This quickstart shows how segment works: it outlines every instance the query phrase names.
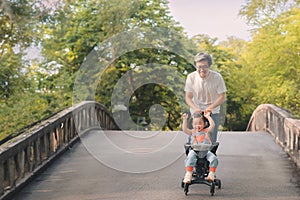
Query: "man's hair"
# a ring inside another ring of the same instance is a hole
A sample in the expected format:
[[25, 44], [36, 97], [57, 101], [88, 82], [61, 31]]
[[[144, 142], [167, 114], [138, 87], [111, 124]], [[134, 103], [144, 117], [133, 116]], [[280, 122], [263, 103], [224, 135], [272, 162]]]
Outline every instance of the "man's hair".
[[196, 63], [197, 62], [205, 60], [207, 61], [209, 66], [213, 65], [212, 64], [212, 59], [211, 55], [208, 54], [204, 52], [199, 52], [201, 53], [196, 54], [194, 58], [194, 66]]

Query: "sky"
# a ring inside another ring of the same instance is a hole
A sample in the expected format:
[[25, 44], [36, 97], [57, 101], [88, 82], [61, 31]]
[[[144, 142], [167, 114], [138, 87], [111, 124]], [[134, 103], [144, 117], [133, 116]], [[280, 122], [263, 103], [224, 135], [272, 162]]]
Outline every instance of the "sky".
[[185, 29], [189, 37], [199, 34], [206, 34], [212, 37], [217, 37], [219, 41], [226, 40], [228, 36], [234, 36], [241, 39], [250, 40], [250, 35], [249, 28], [246, 24], [246, 20], [237, 14], [241, 8], [241, 6], [245, 4], [246, 0], [169, 0], [169, 6], [171, 14], [175, 20], [179, 22], [181, 26]]

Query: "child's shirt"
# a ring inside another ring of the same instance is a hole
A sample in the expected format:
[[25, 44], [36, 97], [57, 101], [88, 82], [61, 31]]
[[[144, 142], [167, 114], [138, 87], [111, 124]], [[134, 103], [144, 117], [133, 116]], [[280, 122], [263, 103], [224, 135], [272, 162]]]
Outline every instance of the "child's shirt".
[[204, 132], [197, 132], [193, 134], [192, 133], [193, 140], [193, 144], [202, 144], [200, 143], [207, 144], [212, 144], [212, 143], [208, 134]]

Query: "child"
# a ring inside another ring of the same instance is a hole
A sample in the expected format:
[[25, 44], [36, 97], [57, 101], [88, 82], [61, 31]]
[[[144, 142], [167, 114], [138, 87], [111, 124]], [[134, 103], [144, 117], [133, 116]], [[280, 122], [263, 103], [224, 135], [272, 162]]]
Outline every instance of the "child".
[[[189, 129], [187, 123], [188, 114], [183, 114], [183, 121], [182, 128], [185, 133], [192, 136], [193, 144], [197, 144], [201, 143], [206, 144], [212, 144], [211, 140], [210, 139], [210, 135], [213, 131], [215, 126], [214, 120], [210, 117], [210, 112], [204, 114], [204, 116], [198, 113], [194, 113], [193, 117], [193, 121], [192, 123], [193, 129]], [[186, 173], [183, 182], [186, 183], [190, 183], [192, 178], [193, 169], [196, 165], [197, 159], [197, 154], [194, 150], [190, 150], [185, 160]], [[215, 172], [218, 165], [218, 160], [217, 158], [212, 152], [208, 151], [207, 155], [207, 159], [209, 162], [209, 173], [207, 177], [208, 182], [209, 181], [214, 181], [215, 176]], [[210, 124], [209, 128], [205, 128], [204, 117], [206, 117]]]

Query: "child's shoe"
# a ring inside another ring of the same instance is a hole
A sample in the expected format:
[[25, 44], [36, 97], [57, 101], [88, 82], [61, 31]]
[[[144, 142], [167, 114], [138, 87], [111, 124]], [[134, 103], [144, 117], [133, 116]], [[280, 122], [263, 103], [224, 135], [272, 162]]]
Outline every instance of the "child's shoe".
[[184, 177], [184, 178], [183, 182], [186, 183], [190, 183], [192, 178], [192, 172], [191, 171], [187, 171]]
[[206, 179], [208, 181], [213, 182], [215, 178], [215, 172], [210, 171]]

